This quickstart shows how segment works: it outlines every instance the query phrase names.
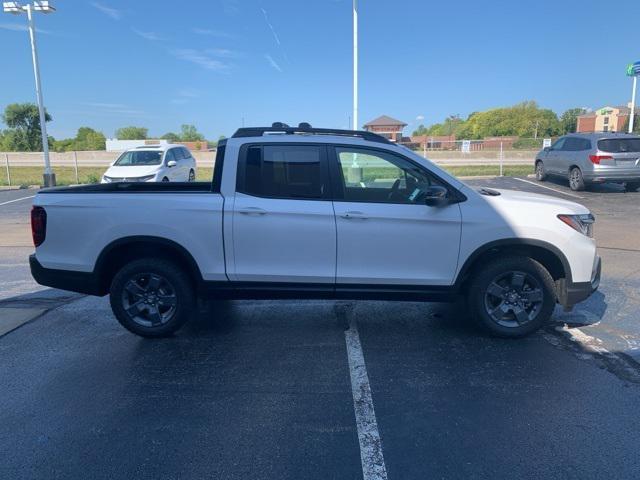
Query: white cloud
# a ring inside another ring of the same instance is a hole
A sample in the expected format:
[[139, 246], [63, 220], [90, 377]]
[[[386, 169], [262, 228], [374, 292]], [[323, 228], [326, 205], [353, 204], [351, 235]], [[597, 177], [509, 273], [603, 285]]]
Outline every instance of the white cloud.
[[194, 89], [190, 88], [182, 88], [177, 91], [177, 98], [173, 98], [170, 102], [176, 105], [183, 105], [187, 103], [191, 100], [200, 96], [200, 92]]
[[[19, 31], [23, 32], [28, 30], [27, 26], [22, 24], [6, 23], [0, 23], [0, 29], [15, 31]], [[47, 30], [42, 30], [38, 28], [36, 28], [36, 32], [42, 34], [51, 34], [51, 32]]]
[[278, 46], [282, 45], [281, 44], [279, 37], [276, 32], [273, 26], [270, 22], [266, 11], [264, 8], [260, 8], [264, 16], [266, 22], [271, 31]]
[[280, 72], [282, 72], [282, 70], [280, 66], [278, 64], [272, 57], [271, 55], [267, 54], [265, 54], [264, 57], [272, 67], [276, 70]]
[[206, 53], [216, 57], [231, 58], [236, 58], [240, 56], [239, 52], [227, 49], [221, 48], [211, 48], [205, 50]]
[[190, 88], [183, 88], [178, 91], [178, 96], [186, 98], [196, 98], [200, 96], [200, 94], [197, 90]]
[[228, 71], [229, 65], [214, 58], [208, 53], [192, 49], [174, 49], [169, 52], [179, 59], [193, 63], [208, 70], [222, 72]]
[[237, 0], [222, 0], [223, 8], [224, 12], [229, 15], [237, 15], [240, 11], [239, 5]]
[[94, 102], [86, 102], [82, 104], [93, 108], [91, 113], [94, 115], [108, 115], [131, 116], [146, 116], [146, 112], [132, 107], [128, 105], [116, 103]]
[[123, 109], [130, 108], [126, 105], [122, 104], [111, 103], [95, 102], [87, 102], [83, 104], [85, 105], [99, 108], [112, 109]]
[[423, 121], [425, 118], [425, 116], [420, 114], [421, 115], [416, 116], [416, 121]]
[[92, 5], [101, 12], [115, 20], [119, 20], [122, 16], [122, 12], [118, 10], [97, 2], [93, 2]]
[[224, 38], [234, 38], [234, 36], [228, 33], [222, 31], [210, 29], [199, 28], [195, 27], [197, 28], [192, 28], [192, 32], [196, 34], [206, 36], [210, 36]]
[[132, 31], [139, 36], [143, 38], [151, 41], [155, 41], [160, 40], [160, 38], [156, 33], [152, 32], [147, 32], [136, 29], [137, 28], [132, 28]]

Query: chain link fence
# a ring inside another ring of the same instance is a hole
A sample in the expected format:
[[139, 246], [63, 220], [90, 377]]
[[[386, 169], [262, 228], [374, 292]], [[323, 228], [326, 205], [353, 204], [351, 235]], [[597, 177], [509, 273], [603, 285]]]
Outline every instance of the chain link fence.
[[[72, 152], [50, 152], [50, 163], [59, 184], [97, 183], [102, 175], [111, 164], [120, 156], [122, 152], [94, 151], [74, 151]], [[0, 185], [9, 186], [23, 186], [41, 183], [44, 169], [44, 160], [42, 152], [0, 152]], [[215, 151], [193, 151], [193, 155], [199, 168], [208, 169], [213, 167], [215, 156]]]
[[[432, 161], [446, 168], [455, 167], [474, 167], [476, 172], [481, 167], [496, 167], [483, 169], [492, 174], [503, 175], [504, 167], [532, 165], [536, 154], [544, 146], [544, 139], [505, 137], [488, 138], [483, 140], [455, 140], [426, 136], [426, 140], [420, 137], [411, 137], [422, 141], [406, 143], [404, 145]], [[56, 175], [59, 184], [97, 183], [106, 169], [117, 159], [121, 152], [96, 151], [79, 151], [75, 152], [50, 152], [50, 164]], [[39, 152], [0, 152], [0, 185], [17, 186], [41, 183], [44, 166], [43, 154]], [[192, 151], [203, 177], [213, 166], [216, 151]]]

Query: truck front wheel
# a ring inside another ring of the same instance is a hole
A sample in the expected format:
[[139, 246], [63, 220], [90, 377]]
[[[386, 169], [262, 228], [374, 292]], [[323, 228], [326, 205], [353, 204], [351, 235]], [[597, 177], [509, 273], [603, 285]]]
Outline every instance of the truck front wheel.
[[110, 301], [113, 312], [119, 322], [131, 332], [144, 337], [162, 337], [170, 335], [183, 326], [196, 310], [195, 298], [189, 277], [181, 268], [166, 260], [155, 258], [143, 258], [127, 264], [116, 273], [111, 284]]
[[556, 303], [556, 296], [553, 278], [540, 263], [528, 257], [509, 256], [491, 260], [476, 270], [470, 286], [468, 301], [471, 313], [478, 324], [492, 335], [510, 338], [522, 337], [536, 331], [550, 319]]

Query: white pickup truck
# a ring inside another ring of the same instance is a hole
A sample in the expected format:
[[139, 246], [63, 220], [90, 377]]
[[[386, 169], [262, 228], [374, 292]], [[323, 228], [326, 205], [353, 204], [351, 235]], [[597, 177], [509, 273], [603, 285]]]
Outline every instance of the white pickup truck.
[[471, 315], [491, 334], [508, 337], [525, 336], [542, 326], [551, 316], [556, 302], [568, 308], [588, 297], [599, 285], [601, 266], [592, 232], [594, 217], [579, 204], [530, 193], [471, 188], [413, 152], [371, 132], [311, 128], [307, 123], [294, 128], [275, 123], [272, 127], [239, 129], [230, 139], [219, 143], [212, 183], [122, 183], [46, 189], [37, 194], [32, 212], [32, 227], [36, 253], [30, 257], [32, 275], [40, 284], [95, 295], [110, 294], [111, 307], [118, 321], [131, 332], [147, 337], [165, 336], [177, 330], [195, 313], [196, 298], [303, 298], [444, 301], [466, 296]]

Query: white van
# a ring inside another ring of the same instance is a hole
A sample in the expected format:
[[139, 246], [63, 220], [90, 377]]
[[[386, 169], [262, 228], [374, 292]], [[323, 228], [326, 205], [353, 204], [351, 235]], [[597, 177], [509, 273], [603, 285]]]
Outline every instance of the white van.
[[108, 169], [102, 177], [101, 183], [124, 182], [194, 182], [196, 177], [196, 162], [189, 150], [185, 146], [168, 144], [156, 146], [145, 146], [125, 151]]

